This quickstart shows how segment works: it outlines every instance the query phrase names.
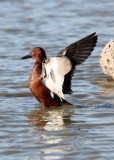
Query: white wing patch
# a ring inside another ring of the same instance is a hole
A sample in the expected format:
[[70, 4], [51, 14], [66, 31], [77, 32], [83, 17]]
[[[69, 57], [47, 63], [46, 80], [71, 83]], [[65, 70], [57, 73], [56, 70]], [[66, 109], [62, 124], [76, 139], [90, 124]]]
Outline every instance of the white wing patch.
[[64, 80], [64, 76], [71, 70], [72, 66], [72, 65], [69, 59], [60, 57], [51, 57], [53, 58], [49, 58], [45, 59], [43, 63], [42, 64], [42, 78], [44, 83], [47, 88], [48, 88], [53, 92], [59, 96], [62, 101], [62, 97], [64, 100], [64, 96], [62, 91], [62, 87]]

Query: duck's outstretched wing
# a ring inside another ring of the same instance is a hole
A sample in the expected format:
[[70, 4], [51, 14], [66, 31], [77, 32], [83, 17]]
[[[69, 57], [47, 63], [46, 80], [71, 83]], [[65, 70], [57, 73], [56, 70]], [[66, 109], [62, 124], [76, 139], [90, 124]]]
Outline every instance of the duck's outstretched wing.
[[98, 35], [97, 37], [96, 33], [94, 33], [81, 39], [75, 42], [68, 46], [64, 49], [59, 52], [58, 55], [65, 56], [69, 58], [69, 59], [74, 61], [76, 65], [80, 65], [82, 63], [90, 56], [92, 51], [93, 51], [95, 46], [96, 46], [97, 39]]
[[65, 76], [63, 88], [63, 93], [68, 94], [66, 93], [70, 94], [72, 93], [71, 86], [71, 81], [75, 68], [75, 66], [82, 64], [91, 54], [91, 53], [94, 49], [94, 48], [96, 45], [98, 35], [97, 37], [96, 33], [94, 33], [81, 39], [73, 43], [64, 49], [59, 52], [58, 55], [64, 56], [68, 57], [71, 61], [72, 65], [72, 70], [67, 74]]
[[53, 58], [48, 58], [44, 59], [43, 63], [42, 64], [42, 72], [41, 76], [44, 83], [46, 87], [50, 89], [50, 91], [51, 91], [57, 95], [58, 95], [58, 96], [61, 100], [64, 99], [63, 92], [63, 88], [64, 76], [72, 69], [72, 65], [69, 59], [60, 57], [51, 57]]

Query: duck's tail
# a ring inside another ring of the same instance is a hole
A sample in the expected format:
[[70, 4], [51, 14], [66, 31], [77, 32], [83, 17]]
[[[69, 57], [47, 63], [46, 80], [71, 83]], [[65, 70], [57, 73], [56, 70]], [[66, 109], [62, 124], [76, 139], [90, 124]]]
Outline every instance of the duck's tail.
[[60, 101], [60, 105], [63, 106], [68, 105], [72, 105], [72, 104], [64, 99], [63, 99], [61, 103]]

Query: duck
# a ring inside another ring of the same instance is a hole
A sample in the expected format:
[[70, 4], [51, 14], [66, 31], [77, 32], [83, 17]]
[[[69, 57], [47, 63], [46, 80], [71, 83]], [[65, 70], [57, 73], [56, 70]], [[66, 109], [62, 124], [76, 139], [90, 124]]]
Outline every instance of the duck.
[[96, 45], [98, 37], [95, 32], [71, 44], [65, 48], [59, 51], [56, 56], [47, 58], [46, 53], [44, 49], [40, 47], [36, 47], [31, 50], [30, 53], [25, 56], [21, 57], [21, 59], [26, 59], [31, 58], [35, 59], [35, 60], [29, 80], [29, 87], [32, 93], [37, 100], [45, 107], [57, 107], [65, 105], [70, 105], [70, 103], [64, 99], [64, 94], [72, 94], [71, 84], [72, 82], [72, 78], [76, 69], [77, 66], [81, 64], [90, 56]]

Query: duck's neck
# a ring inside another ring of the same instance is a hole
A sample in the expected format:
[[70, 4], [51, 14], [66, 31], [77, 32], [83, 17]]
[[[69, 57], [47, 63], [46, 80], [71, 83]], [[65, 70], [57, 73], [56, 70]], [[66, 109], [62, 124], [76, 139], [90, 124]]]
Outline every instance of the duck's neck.
[[36, 62], [35, 62], [33, 67], [32, 72], [30, 76], [29, 82], [29, 86], [32, 82], [33, 83], [37, 82], [38, 84], [38, 81], [41, 82], [41, 77], [42, 67], [42, 63]]

